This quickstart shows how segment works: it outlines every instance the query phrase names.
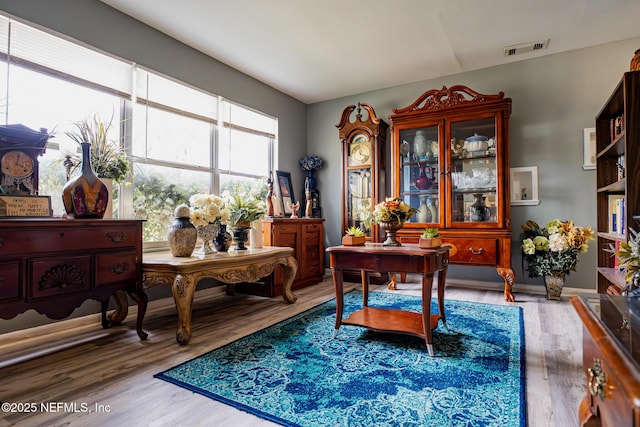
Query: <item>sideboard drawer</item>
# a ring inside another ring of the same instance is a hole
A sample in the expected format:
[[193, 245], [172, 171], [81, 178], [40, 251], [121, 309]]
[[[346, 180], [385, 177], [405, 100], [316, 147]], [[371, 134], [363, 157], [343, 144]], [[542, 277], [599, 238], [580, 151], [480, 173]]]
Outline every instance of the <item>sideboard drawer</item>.
[[91, 254], [83, 254], [85, 255], [67, 256], [60, 256], [53, 258], [35, 258], [29, 262], [30, 281], [29, 288], [29, 297], [35, 299], [68, 294], [78, 292], [88, 291], [91, 287]]
[[135, 281], [137, 277], [137, 271], [136, 264], [137, 258], [135, 250], [112, 253], [101, 253], [96, 256], [96, 287], [103, 286], [124, 281]]
[[625, 393], [613, 371], [609, 366], [605, 357], [590, 336], [589, 331], [583, 328], [583, 366], [587, 380], [587, 393], [589, 393], [589, 383], [595, 384], [595, 379], [591, 379], [590, 369], [594, 372], [601, 370], [602, 374], [601, 378], [605, 378], [604, 387], [604, 396], [591, 396], [591, 401], [594, 407], [597, 407], [596, 413], [598, 413], [603, 427], [626, 426], [638, 425], [633, 423], [633, 411], [626, 405], [629, 398]]
[[91, 250], [130, 247], [136, 247], [137, 232], [135, 227], [114, 227], [102, 228], [96, 231], [83, 227], [68, 227], [57, 230], [49, 229], [0, 230], [0, 255], [26, 254], [58, 251], [63, 247], [66, 251]]
[[497, 257], [498, 239], [473, 239], [451, 238], [444, 238], [443, 241], [455, 245], [457, 249], [457, 253], [449, 258], [451, 263], [467, 263], [477, 265], [488, 265], [492, 266], [497, 265]]
[[6, 262], [0, 263], [0, 299], [12, 299], [20, 297], [20, 262], [16, 260], [17, 261]]

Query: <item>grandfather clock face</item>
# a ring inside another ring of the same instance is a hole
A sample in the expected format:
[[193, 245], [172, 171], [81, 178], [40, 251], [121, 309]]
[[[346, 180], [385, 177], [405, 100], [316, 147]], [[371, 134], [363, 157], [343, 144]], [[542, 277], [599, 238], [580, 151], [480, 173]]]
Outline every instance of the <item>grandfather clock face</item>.
[[38, 156], [43, 153], [49, 136], [45, 131], [37, 132], [21, 125], [0, 126], [0, 193], [11, 195], [38, 195]]
[[349, 160], [348, 165], [351, 166], [366, 165], [370, 164], [371, 160], [371, 143], [370, 139], [368, 135], [364, 133], [358, 133], [352, 138], [349, 149]]

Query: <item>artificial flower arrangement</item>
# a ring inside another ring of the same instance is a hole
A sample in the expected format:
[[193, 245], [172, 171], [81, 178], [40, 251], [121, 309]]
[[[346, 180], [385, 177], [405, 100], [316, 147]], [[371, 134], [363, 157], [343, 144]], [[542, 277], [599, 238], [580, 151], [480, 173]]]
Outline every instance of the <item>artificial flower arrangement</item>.
[[594, 240], [594, 235], [590, 226], [584, 227], [574, 225], [571, 220], [565, 221], [555, 219], [548, 222], [544, 228], [539, 226], [536, 222], [529, 220], [521, 227], [523, 231], [521, 237], [523, 258], [527, 263], [528, 277], [543, 277], [558, 274], [568, 275], [572, 271], [576, 271], [579, 253], [585, 253], [588, 249], [588, 240]]
[[300, 160], [300, 165], [303, 170], [311, 171], [312, 170], [317, 170], [321, 168], [323, 164], [323, 160], [316, 155], [309, 155]]
[[244, 194], [245, 193], [232, 195], [227, 191], [223, 193], [223, 198], [229, 211], [229, 219], [228, 223], [230, 227], [245, 228], [250, 228], [252, 222], [263, 218], [266, 212], [266, 203], [261, 199], [259, 199], [254, 193]]
[[627, 291], [638, 286], [634, 281], [636, 273], [640, 273], [640, 233], [629, 227], [630, 235], [628, 242], [620, 242], [618, 249], [617, 251], [612, 244], [606, 251], [615, 255], [619, 261], [619, 267], [625, 269], [625, 280], [627, 285], [623, 291]]
[[209, 224], [224, 224], [228, 222], [230, 218], [230, 212], [222, 198], [218, 196], [210, 194], [194, 194], [189, 198], [190, 212], [190, 221], [197, 227]]
[[418, 210], [405, 203], [401, 198], [390, 197], [375, 205], [372, 215], [372, 221], [376, 223], [385, 222], [404, 222], [413, 216]]

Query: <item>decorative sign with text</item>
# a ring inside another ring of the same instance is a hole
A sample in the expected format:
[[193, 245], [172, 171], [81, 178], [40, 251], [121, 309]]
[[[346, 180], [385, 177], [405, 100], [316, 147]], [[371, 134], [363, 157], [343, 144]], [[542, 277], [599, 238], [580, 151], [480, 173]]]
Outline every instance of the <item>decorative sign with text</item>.
[[0, 217], [51, 217], [52, 215], [50, 196], [28, 196], [6, 195], [0, 195]]

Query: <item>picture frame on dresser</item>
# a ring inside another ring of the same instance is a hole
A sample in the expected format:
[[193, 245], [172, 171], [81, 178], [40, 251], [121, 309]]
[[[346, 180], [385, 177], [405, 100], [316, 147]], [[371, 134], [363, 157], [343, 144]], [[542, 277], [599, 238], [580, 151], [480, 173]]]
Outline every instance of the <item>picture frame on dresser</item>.
[[278, 197], [279, 197], [282, 209], [285, 216], [290, 216], [293, 212], [293, 206], [296, 202], [294, 194], [291, 176], [290, 172], [276, 170], [277, 186]]

